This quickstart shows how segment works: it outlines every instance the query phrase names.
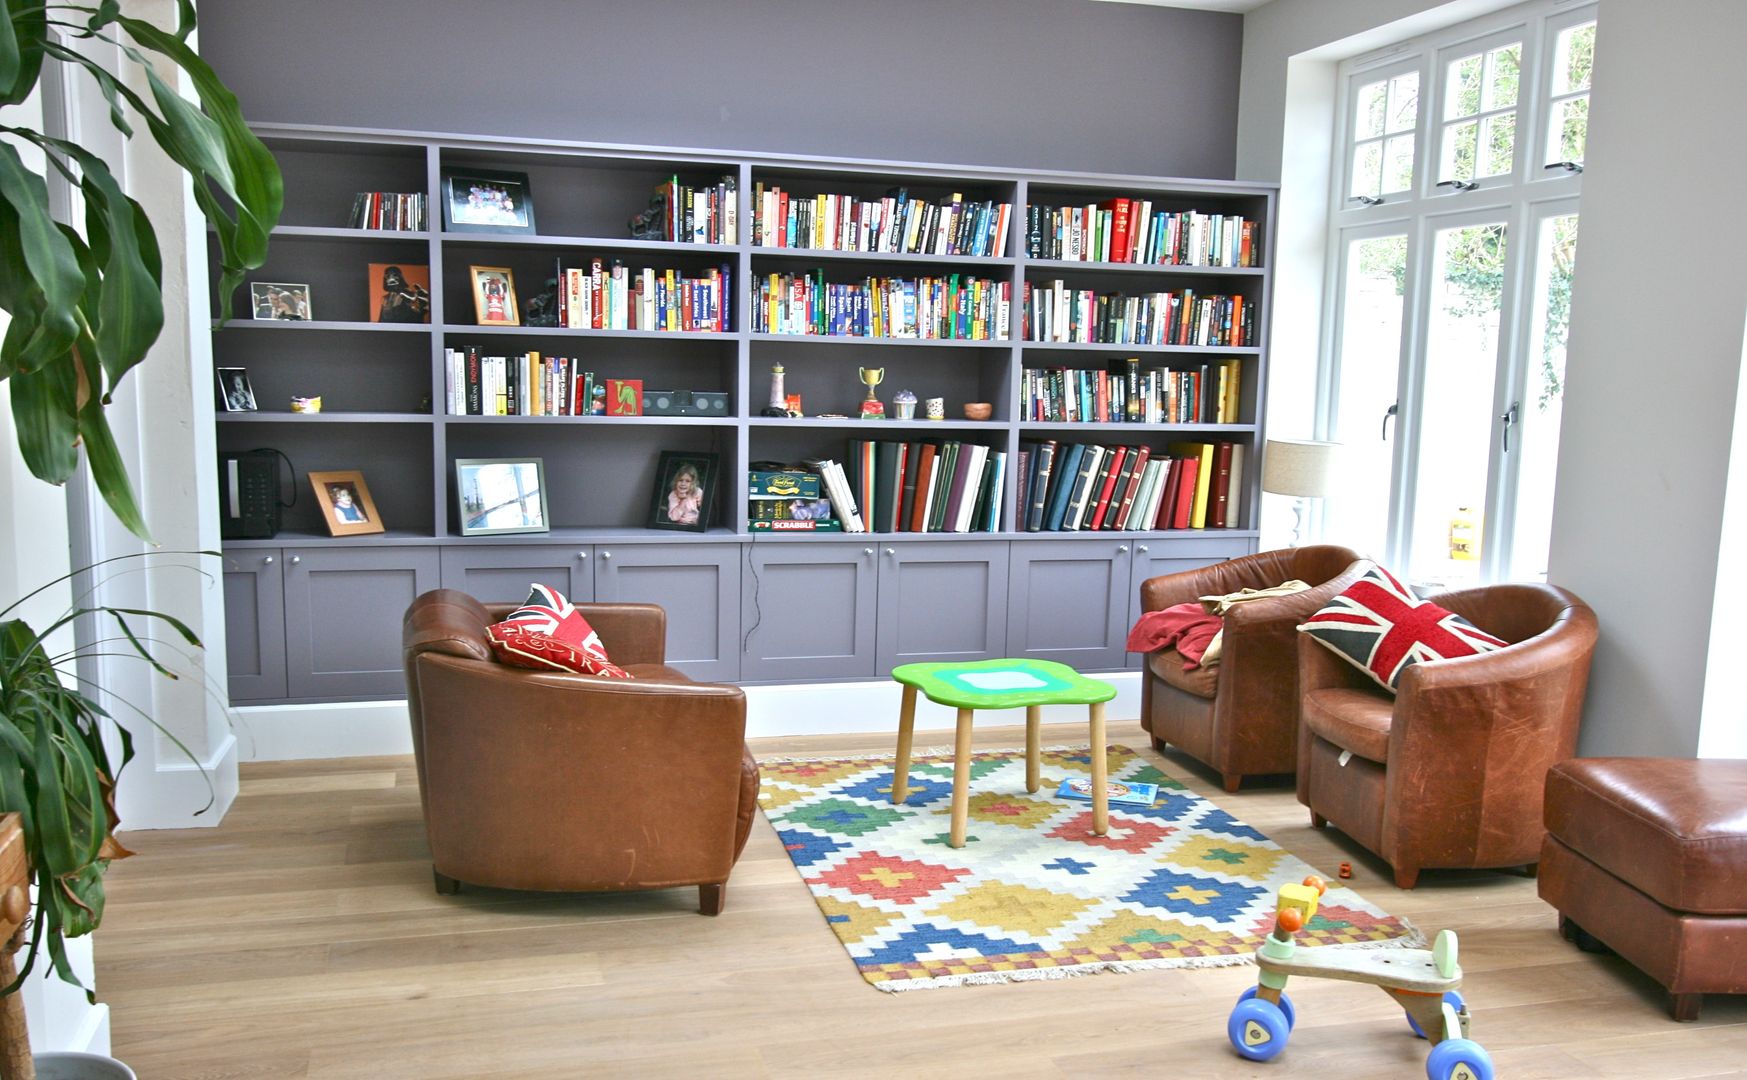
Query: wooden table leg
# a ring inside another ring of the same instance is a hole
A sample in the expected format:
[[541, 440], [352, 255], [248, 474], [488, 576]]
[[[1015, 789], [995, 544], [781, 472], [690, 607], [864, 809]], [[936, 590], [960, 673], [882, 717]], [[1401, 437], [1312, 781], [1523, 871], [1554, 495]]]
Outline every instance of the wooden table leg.
[[1093, 831], [1097, 836], [1107, 835], [1108, 825], [1107, 757], [1105, 739], [1104, 706], [1102, 702], [1090, 704], [1089, 711], [1093, 796]]
[[968, 791], [970, 780], [972, 718], [974, 714], [972, 709], [960, 707], [957, 713], [954, 776], [952, 798], [950, 846], [958, 849], [964, 846], [968, 814]]
[[913, 739], [913, 728], [917, 691], [916, 687], [905, 684], [902, 691], [900, 718], [891, 802], [899, 805], [906, 799], [908, 792], [908, 772]]
[[1041, 751], [1040, 747], [1041, 737], [1040, 729], [1042, 706], [1030, 704], [1027, 708], [1026, 723], [1027, 727], [1026, 738], [1027, 766], [1026, 788], [1029, 793], [1038, 792], [1040, 785]]

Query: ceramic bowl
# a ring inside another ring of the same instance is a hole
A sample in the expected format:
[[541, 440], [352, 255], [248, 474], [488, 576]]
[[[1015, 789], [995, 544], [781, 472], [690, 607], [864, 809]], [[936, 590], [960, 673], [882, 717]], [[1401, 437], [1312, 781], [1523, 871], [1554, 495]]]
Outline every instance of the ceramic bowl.
[[992, 404], [984, 402], [966, 403], [963, 407], [964, 418], [975, 421], [981, 421], [988, 420], [992, 414]]

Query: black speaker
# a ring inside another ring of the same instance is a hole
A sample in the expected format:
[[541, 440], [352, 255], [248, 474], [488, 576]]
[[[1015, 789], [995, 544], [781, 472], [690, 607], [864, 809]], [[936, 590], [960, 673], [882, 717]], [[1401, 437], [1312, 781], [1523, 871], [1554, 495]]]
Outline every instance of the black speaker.
[[643, 395], [643, 411], [645, 415], [670, 416], [727, 416], [727, 393], [714, 391], [676, 391], [644, 390]]

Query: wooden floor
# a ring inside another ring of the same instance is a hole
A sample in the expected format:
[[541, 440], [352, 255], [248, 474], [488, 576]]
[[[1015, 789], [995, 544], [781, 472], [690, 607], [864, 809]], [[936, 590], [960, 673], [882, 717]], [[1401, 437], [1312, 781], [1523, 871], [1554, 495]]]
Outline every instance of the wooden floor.
[[[1299, 1022], [1284, 1056], [1264, 1065], [1240, 1060], [1225, 1042], [1225, 1017], [1254, 968], [1160, 971], [884, 995], [860, 979], [761, 816], [734, 874], [721, 918], [695, 915], [696, 889], [561, 898], [473, 889], [445, 898], [434, 893], [410, 758], [246, 764], [240, 797], [218, 829], [128, 834], [139, 856], [113, 866], [108, 914], [97, 944], [99, 998], [111, 1004], [114, 1050], [147, 1080], [246, 1077], [393, 1078], [629, 1076], [752, 1077], [887, 1076], [1422, 1077], [1426, 1044], [1411, 1037], [1398, 1010], [1375, 988], [1320, 981], [1293, 984]], [[1747, 998], [1710, 998], [1698, 1024], [1676, 1025], [1664, 1014], [1658, 989], [1619, 960], [1580, 954], [1561, 940], [1531, 880], [1502, 874], [1428, 872], [1415, 892], [1395, 891], [1383, 867], [1334, 834], [1314, 834], [1289, 788], [1273, 786], [1228, 797], [1187, 761], [1167, 757], [1164, 768], [1323, 871], [1351, 860], [1361, 893], [1425, 930], [1458, 929], [1475, 1034], [1507, 1078], [1747, 1076]], [[890, 749], [880, 737], [763, 740], [753, 751], [770, 756]], [[983, 746], [1021, 746], [1021, 728], [980, 730]], [[1142, 748], [1146, 738], [1134, 723], [1112, 724], [1111, 742]], [[1084, 741], [1083, 726], [1045, 730], [1049, 742]]]

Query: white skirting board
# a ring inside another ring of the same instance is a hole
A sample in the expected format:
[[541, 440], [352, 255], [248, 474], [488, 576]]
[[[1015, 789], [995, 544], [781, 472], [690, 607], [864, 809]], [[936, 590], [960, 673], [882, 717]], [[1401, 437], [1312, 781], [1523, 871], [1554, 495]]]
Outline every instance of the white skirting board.
[[[405, 701], [238, 707], [234, 711], [239, 760], [257, 761], [410, 754], [412, 748]], [[748, 686], [747, 737], [876, 733], [896, 733], [901, 687], [887, 679], [862, 682]], [[1139, 717], [1140, 680], [1136, 671], [1095, 675], [1117, 687], [1118, 695], [1107, 707], [1107, 718], [1113, 721]], [[955, 710], [920, 699], [916, 717], [916, 730], [951, 730], [955, 722]], [[1084, 722], [1087, 714], [1084, 706], [1048, 706], [1044, 714], [1044, 723]], [[1023, 712], [1016, 710], [980, 721], [987, 724], [1023, 724]]]

